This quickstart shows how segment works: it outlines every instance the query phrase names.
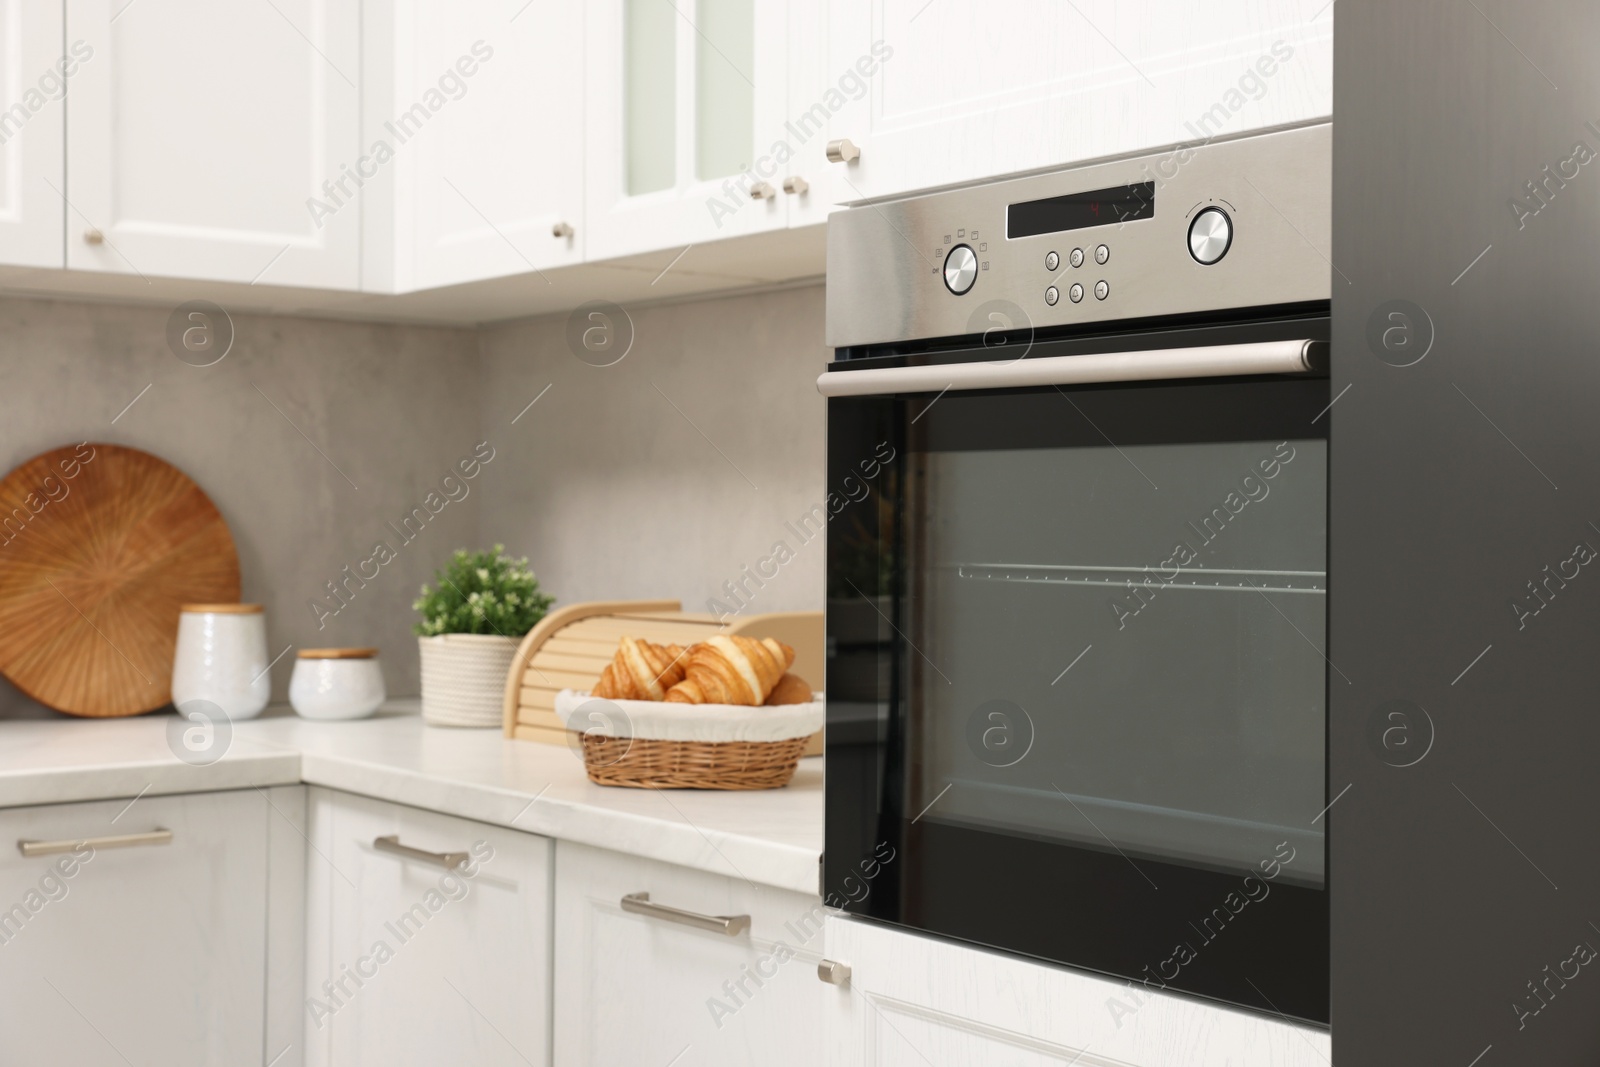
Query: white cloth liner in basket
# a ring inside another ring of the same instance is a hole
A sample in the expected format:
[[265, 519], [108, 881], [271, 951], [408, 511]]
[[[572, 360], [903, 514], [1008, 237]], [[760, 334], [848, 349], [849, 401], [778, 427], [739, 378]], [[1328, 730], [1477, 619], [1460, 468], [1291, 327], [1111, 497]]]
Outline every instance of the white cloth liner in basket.
[[[648, 701], [593, 698], [589, 693], [568, 689], [556, 694], [555, 711], [569, 729], [597, 732], [607, 736], [627, 736], [651, 740], [710, 742], [774, 742], [809, 736], [824, 727], [825, 703], [820, 693], [807, 703], [755, 707], [718, 704], [697, 705]], [[622, 710], [620, 717], [604, 705]], [[600, 706], [586, 710], [586, 705], [597, 702]]]

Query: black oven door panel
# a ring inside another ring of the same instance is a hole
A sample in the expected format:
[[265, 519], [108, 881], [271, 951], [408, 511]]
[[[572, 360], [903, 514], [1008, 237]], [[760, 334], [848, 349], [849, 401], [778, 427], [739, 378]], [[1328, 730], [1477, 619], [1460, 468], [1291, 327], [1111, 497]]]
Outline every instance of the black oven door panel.
[[827, 831], [823, 878], [825, 900], [857, 915], [1303, 1020], [1328, 1020], [1328, 921], [1323, 810], [1326, 800], [1327, 379], [1308, 375], [831, 399], [829, 406], [829, 488], [839, 505], [828, 521]]

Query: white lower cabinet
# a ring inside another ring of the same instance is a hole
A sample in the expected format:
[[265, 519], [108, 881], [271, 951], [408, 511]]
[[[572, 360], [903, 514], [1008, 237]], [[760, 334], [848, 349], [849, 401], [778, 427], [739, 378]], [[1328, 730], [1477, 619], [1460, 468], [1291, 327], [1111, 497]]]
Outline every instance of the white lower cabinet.
[[[51, 805], [0, 811], [0, 1063], [193, 1067], [271, 1063], [281, 1067], [301, 1063], [292, 1010], [298, 994], [300, 860], [305, 845], [288, 821], [298, 817], [305, 791], [297, 787]], [[294, 893], [274, 897], [272, 867], [295, 885]], [[296, 974], [268, 973], [274, 965], [293, 962]]]
[[[826, 1062], [821, 1023], [831, 989], [817, 978], [823, 913], [817, 898], [562, 841], [557, 843], [555, 1002], [555, 1062], [565, 1067], [708, 1067], [759, 1064], [763, 1067], [813, 1067]], [[748, 929], [729, 934], [693, 925], [695, 917], [749, 917]], [[648, 903], [676, 911], [647, 914], [624, 910], [623, 897], [648, 893]]]
[[1326, 1067], [1332, 1057], [1328, 1032], [1182, 997], [1147, 991], [1137, 986], [836, 916], [826, 923], [827, 956], [851, 968], [849, 982], [827, 989], [828, 1063], [834, 1067], [943, 1067], [948, 1064], [983, 1064], [987, 1067], [1040, 1067], [1070, 1063], [1088, 1067]]
[[305, 1002], [303, 1015], [308, 1063], [314, 1067], [437, 1067], [442, 1064], [471, 1064], [475, 1067], [523, 1067], [550, 1064], [551, 843], [547, 838], [315, 787], [310, 793]]

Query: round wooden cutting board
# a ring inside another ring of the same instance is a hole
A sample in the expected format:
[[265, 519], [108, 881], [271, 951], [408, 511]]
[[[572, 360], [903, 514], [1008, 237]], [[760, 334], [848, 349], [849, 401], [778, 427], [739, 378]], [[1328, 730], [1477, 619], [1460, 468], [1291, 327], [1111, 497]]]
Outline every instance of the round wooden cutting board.
[[116, 445], [84, 444], [54, 449], [25, 462], [0, 481], [0, 673], [34, 699], [61, 712], [92, 717], [126, 716], [153, 710], [168, 704], [180, 605], [199, 602], [238, 602], [241, 577], [236, 550], [225, 521], [207, 495], [185, 474], [152, 454]]

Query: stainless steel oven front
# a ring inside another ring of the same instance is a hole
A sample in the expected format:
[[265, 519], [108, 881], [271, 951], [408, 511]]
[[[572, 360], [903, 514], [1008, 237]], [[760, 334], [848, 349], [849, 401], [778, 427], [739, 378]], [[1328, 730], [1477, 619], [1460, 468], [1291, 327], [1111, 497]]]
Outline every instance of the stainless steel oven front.
[[1326, 695], [1327, 489], [1330, 129], [1318, 124], [851, 209], [830, 218], [826, 328], [836, 356], [818, 382], [828, 400], [826, 901], [859, 916], [1310, 1022], [1328, 1020]]

